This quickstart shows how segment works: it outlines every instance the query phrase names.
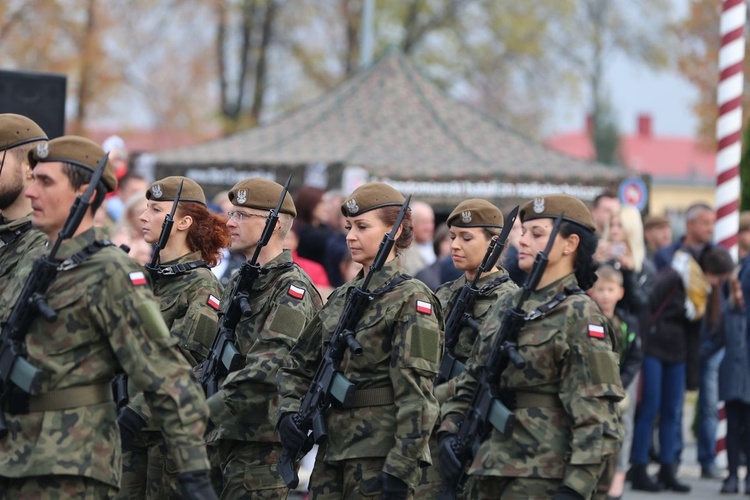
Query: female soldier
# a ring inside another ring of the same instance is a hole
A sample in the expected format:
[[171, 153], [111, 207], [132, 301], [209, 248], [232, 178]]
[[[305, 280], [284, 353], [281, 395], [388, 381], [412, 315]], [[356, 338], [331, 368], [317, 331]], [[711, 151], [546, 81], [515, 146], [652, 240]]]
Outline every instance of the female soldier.
[[[499, 209], [484, 199], [470, 199], [462, 202], [452, 211], [447, 220], [449, 230], [451, 258], [456, 269], [465, 272], [461, 277], [440, 287], [436, 293], [446, 318], [450, 316], [456, 300], [462, 289], [474, 280], [492, 239], [500, 234], [504, 221], [503, 215]], [[458, 339], [451, 353], [462, 364], [466, 363], [477, 335], [477, 324], [481, 325], [492, 305], [505, 295], [513, 292], [517, 287], [510, 278], [506, 270], [500, 266], [498, 261], [497, 267], [484, 272], [475, 284], [478, 291], [471, 308], [466, 311], [476, 323], [472, 326], [465, 321], [461, 321], [454, 332], [446, 331], [446, 343], [449, 343], [449, 335], [457, 335]], [[441, 485], [437, 461], [437, 442], [433, 434], [430, 443], [433, 466], [426, 469], [415, 496], [419, 498], [435, 498]], [[443, 373], [438, 377], [439, 385], [435, 386], [434, 393], [440, 405], [455, 394], [455, 377], [444, 381]]]
[[[355, 329], [356, 339], [362, 346], [362, 354], [358, 356], [345, 355], [341, 367], [343, 375], [356, 386], [352, 405], [331, 407], [325, 415], [325, 424], [329, 430], [327, 443], [320, 451], [312, 473], [310, 489], [314, 498], [409, 498], [419, 480], [420, 468], [429, 464], [428, 437], [438, 414], [438, 404], [431, 392], [441, 353], [442, 320], [436, 298], [423, 283], [404, 275], [397, 255], [410, 244], [412, 236], [411, 218], [408, 210], [396, 235], [397, 240], [383, 267], [372, 276], [369, 287], [372, 297]], [[300, 339], [291, 352], [291, 362], [288, 368], [282, 368], [279, 379], [282, 401], [280, 409], [279, 431], [284, 448], [295, 449], [303, 436], [291, 417], [299, 408], [300, 401], [321, 360], [321, 354], [342, 313], [349, 291], [360, 284], [374, 261], [384, 234], [391, 231], [405, 198], [390, 186], [380, 183], [368, 183], [355, 190], [340, 207], [347, 220], [347, 244], [354, 260], [364, 267], [353, 280], [335, 290], [324, 307], [302, 333]]]
[[[474, 478], [471, 498], [589, 498], [593, 494], [608, 457], [620, 448], [622, 433], [616, 402], [623, 397], [613, 345], [615, 341], [610, 325], [591, 298], [581, 291], [591, 286], [596, 278], [592, 257], [597, 245], [594, 222], [588, 209], [580, 200], [566, 195], [551, 195], [525, 203], [521, 210], [522, 231], [518, 267], [527, 272], [531, 271], [536, 255], [546, 247], [556, 216], [563, 213], [563, 222], [550, 252], [548, 266], [523, 308], [529, 318], [518, 334], [518, 353], [527, 364], [521, 370], [510, 363], [497, 382], [504, 403], [515, 411], [516, 423], [511, 436], [504, 436], [493, 428], [482, 444], [468, 472]], [[483, 326], [466, 370], [457, 381], [457, 394], [442, 407], [444, 417], [439, 434], [441, 473], [448, 478], [457, 478], [460, 467], [451, 445], [471, 398], [483, 365], [488, 358], [503, 320], [503, 312], [516, 307], [520, 291], [498, 302]]]
[[[171, 211], [175, 195], [182, 181], [183, 186], [170, 235], [165, 247], [160, 253], [160, 260], [153, 284], [154, 293], [160, 303], [162, 315], [186, 359], [194, 366], [206, 358], [218, 328], [218, 313], [222, 287], [210, 269], [221, 257], [221, 249], [230, 245], [230, 236], [225, 217], [208, 212], [204, 193], [200, 186], [188, 178], [175, 176], [162, 179], [152, 184], [146, 193], [147, 207], [140, 216], [144, 238], [151, 245], [159, 240], [164, 219]], [[123, 434], [123, 476], [120, 498], [177, 498], [177, 491], [173, 464], [159, 431], [153, 427], [136, 433], [132, 430], [143, 425], [149, 418], [149, 410], [143, 403], [142, 395], [138, 393], [122, 411], [119, 420]]]

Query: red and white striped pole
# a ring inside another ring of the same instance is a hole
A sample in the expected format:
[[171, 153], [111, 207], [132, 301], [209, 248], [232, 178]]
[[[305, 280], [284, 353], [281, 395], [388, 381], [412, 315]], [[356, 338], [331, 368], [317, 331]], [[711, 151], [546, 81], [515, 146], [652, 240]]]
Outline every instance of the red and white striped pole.
[[715, 229], [715, 240], [737, 257], [737, 237], [739, 222], [739, 206], [740, 184], [739, 167], [741, 155], [743, 75], [745, 44], [746, 0], [722, 0], [721, 31], [721, 46], [719, 54], [719, 82], [717, 96], [719, 111], [717, 125], [718, 152], [716, 169], [717, 179], [716, 196], [717, 218]]
[[[744, 80], [744, 73], [746, 6], [745, 0], [723, 0], [720, 25], [721, 45], [719, 56], [719, 81], [717, 99], [719, 111], [717, 123], [717, 134], [718, 146], [716, 170], [717, 177], [716, 196], [717, 218], [714, 240], [729, 251], [737, 260], [737, 249], [739, 221], [740, 172], [742, 125], [742, 99]], [[719, 422], [716, 439], [717, 465], [726, 466], [726, 419], [724, 405], [719, 403]]]

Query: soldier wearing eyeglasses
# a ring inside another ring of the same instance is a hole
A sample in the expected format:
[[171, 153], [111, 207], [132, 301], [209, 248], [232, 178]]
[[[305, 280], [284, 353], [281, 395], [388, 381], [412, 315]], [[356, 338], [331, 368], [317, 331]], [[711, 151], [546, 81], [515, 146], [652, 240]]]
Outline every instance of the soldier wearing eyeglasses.
[[[222, 480], [222, 498], [285, 498], [288, 490], [275, 469], [281, 450], [278, 434], [275, 428], [275, 416], [279, 401], [276, 379], [277, 370], [287, 363], [288, 354], [302, 330], [322, 306], [322, 300], [306, 273], [292, 261], [291, 251], [283, 249], [282, 242], [292, 225], [296, 210], [291, 196], [287, 193], [279, 211], [279, 219], [269, 242], [259, 253], [258, 264], [262, 266], [262, 274], [248, 294], [252, 315], [241, 320], [236, 328], [237, 347], [246, 359], [244, 367], [228, 375], [218, 392], [208, 399], [210, 417], [215, 426], [207, 437], [213, 463], [220, 464]], [[249, 260], [253, 256], [264, 229], [269, 212], [276, 207], [283, 189], [280, 184], [261, 178], [253, 178], [239, 182], [230, 190], [228, 197], [233, 206], [227, 223], [231, 236], [231, 250], [244, 254]], [[236, 273], [225, 288], [221, 303], [224, 308], [232, 301], [230, 296], [238, 278]]]

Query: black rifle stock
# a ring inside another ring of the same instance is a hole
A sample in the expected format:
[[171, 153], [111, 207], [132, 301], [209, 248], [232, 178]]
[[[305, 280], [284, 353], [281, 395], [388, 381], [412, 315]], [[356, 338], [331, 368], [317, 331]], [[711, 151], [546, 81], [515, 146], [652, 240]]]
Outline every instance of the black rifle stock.
[[71, 208], [68, 216], [50, 252], [34, 261], [32, 268], [24, 283], [22, 290], [2, 328], [0, 336], [0, 439], [5, 437], [8, 431], [2, 407], [14, 386], [29, 394], [34, 395], [38, 393], [42, 379], [42, 371], [35, 367], [25, 359], [23, 340], [32, 321], [40, 314], [47, 322], [54, 322], [57, 318], [57, 314], [47, 303], [45, 294], [57, 275], [60, 261], [56, 259], [56, 255], [63, 241], [72, 237], [77, 230], [90, 205], [90, 201], [102, 176], [109, 154], [105, 154], [98, 164], [84, 193], [77, 196]]
[[210, 351], [202, 366], [200, 381], [209, 397], [218, 391], [221, 380], [230, 373], [239, 370], [244, 364], [243, 355], [237, 350], [236, 343], [235, 328], [241, 319], [252, 314], [248, 299], [254, 283], [260, 275], [262, 266], [257, 263], [261, 249], [268, 244], [276, 226], [279, 216], [279, 211], [286, 196], [291, 179], [290, 174], [284, 186], [276, 207], [270, 211], [262, 234], [251, 259], [244, 263], [238, 271], [239, 275], [232, 290], [228, 307], [222, 317], [217, 334], [214, 340]]
[[526, 314], [523, 309], [525, 303], [536, 288], [547, 266], [548, 258], [562, 222], [562, 213], [554, 221], [545, 250], [538, 253], [515, 308], [506, 312], [489, 357], [479, 375], [471, 404], [467, 410], [452, 447], [454, 453], [463, 466], [463, 471], [456, 482], [444, 481], [438, 499], [443, 500], [458, 498], [456, 492], [462, 490], [468, 478], [466, 471], [474, 459], [482, 442], [490, 432], [493, 427], [506, 437], [510, 437], [515, 423], [515, 416], [498, 395], [497, 384], [503, 372], [510, 362], [518, 369], [523, 369], [527, 363], [517, 352], [518, 335], [526, 322]]
[[145, 266], [154, 284], [158, 280], [159, 274], [160, 253], [166, 246], [168, 242], [174, 222], [174, 216], [176, 212], [183, 187], [184, 181], [181, 181], [177, 191], [175, 195], [170, 213], [165, 216], [162, 226], [159, 238], [153, 250], [151, 261]]
[[[372, 297], [368, 289], [372, 276], [383, 267], [395, 243], [395, 238], [410, 202], [410, 195], [403, 204], [391, 232], [385, 234], [373, 263], [359, 286], [350, 291], [341, 316], [333, 333], [314, 376], [306, 393], [302, 399], [299, 411], [291, 417], [302, 432], [308, 434], [308, 444], [321, 444], [328, 438], [325, 423], [325, 413], [334, 400], [344, 405], [350, 404], [354, 395], [354, 385], [342, 373], [340, 367], [344, 355], [348, 348], [354, 355], [360, 355], [363, 349], [355, 337], [355, 329]], [[295, 450], [284, 448], [279, 460], [278, 471], [289, 488], [296, 488], [299, 480], [295, 465], [298, 459], [303, 455], [302, 450]]]
[[505, 222], [500, 235], [492, 238], [484, 257], [472, 281], [466, 282], [459, 292], [455, 300], [445, 323], [445, 349], [434, 385], [439, 385], [459, 375], [465, 368], [464, 364], [455, 357], [454, 349], [458, 342], [462, 328], [466, 325], [476, 331], [481, 327], [470, 314], [479, 291], [477, 284], [482, 275], [494, 268], [505, 246], [509, 234], [515, 222], [519, 208], [517, 205], [511, 212]]

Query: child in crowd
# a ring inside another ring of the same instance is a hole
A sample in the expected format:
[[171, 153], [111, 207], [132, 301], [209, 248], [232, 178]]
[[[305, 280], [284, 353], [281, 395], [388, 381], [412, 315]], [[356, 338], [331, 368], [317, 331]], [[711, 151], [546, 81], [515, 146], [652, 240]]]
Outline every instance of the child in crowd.
[[621, 352], [620, 359], [620, 374], [623, 387], [626, 391], [626, 398], [618, 404], [621, 406], [623, 425], [625, 429], [625, 437], [622, 448], [616, 458], [615, 473], [608, 491], [608, 498], [615, 499], [621, 498], [623, 492], [626, 472], [629, 461], [633, 430], [635, 408], [638, 386], [638, 377], [642, 360], [642, 353], [637, 319], [616, 305], [623, 297], [625, 293], [622, 272], [609, 265], [601, 265], [597, 271], [597, 280], [589, 291], [590, 295], [600, 308], [602, 312], [612, 323], [614, 331], [620, 336], [619, 343]]

